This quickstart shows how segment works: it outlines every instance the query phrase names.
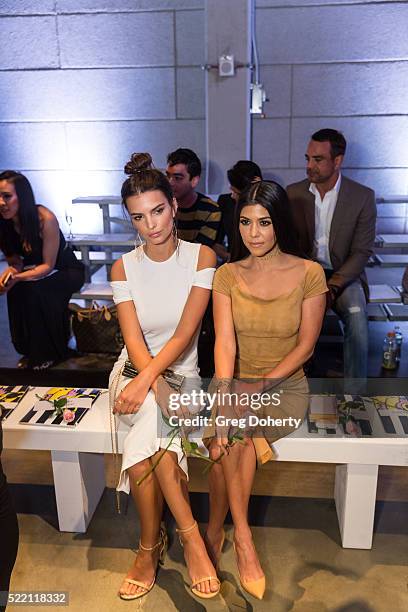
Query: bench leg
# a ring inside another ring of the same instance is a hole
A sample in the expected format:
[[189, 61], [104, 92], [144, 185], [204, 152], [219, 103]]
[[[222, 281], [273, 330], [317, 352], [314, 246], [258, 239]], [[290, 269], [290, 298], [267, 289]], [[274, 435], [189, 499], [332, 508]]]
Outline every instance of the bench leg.
[[347, 548], [371, 549], [372, 543], [378, 472], [378, 465], [348, 464], [337, 466], [335, 480], [335, 501], [342, 542], [342, 547]]
[[62, 451], [51, 451], [55, 491], [60, 531], [85, 533], [91, 519], [105, 488], [105, 478], [104, 455], [95, 453], [85, 453]]

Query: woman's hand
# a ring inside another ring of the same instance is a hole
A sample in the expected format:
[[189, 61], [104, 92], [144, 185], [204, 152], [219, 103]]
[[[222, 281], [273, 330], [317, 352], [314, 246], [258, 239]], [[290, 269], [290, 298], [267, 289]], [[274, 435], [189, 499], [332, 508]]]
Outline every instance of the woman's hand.
[[129, 382], [121, 392], [115, 402], [113, 412], [115, 414], [132, 414], [137, 413], [144, 401], [150, 389], [150, 383], [143, 377], [142, 373]]
[[228, 452], [230, 442], [229, 441], [231, 436], [232, 420], [236, 418], [236, 409], [235, 402], [232, 395], [232, 381], [228, 379], [224, 380], [220, 379], [216, 387], [216, 392], [218, 397], [218, 401], [216, 409], [216, 443], [219, 449], [221, 455], [229, 453]]
[[10, 266], [0, 275], [0, 294], [6, 293], [8, 291], [18, 282], [18, 278], [15, 278], [15, 275], [18, 275], [18, 270], [12, 266]]
[[187, 438], [189, 434], [194, 428], [185, 424], [185, 419], [191, 419], [194, 415], [194, 413], [190, 407], [183, 405], [180, 401], [180, 393], [175, 391], [166, 381], [162, 375], [160, 375], [152, 386], [152, 388], [156, 396], [156, 401], [160, 408], [164, 418], [167, 420], [171, 417], [177, 417], [178, 426], [180, 427], [180, 435], [185, 438]]
[[166, 420], [171, 416], [172, 411], [169, 411], [170, 397], [174, 392], [172, 388], [168, 384], [163, 377], [160, 375], [152, 386], [152, 389], [156, 397], [156, 401], [160, 408], [163, 416]]

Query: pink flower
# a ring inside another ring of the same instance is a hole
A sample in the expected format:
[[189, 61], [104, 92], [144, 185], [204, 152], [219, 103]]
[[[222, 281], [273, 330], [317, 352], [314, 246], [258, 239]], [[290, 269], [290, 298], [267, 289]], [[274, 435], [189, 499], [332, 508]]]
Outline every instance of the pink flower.
[[346, 428], [346, 432], [352, 436], [360, 436], [362, 433], [360, 427], [356, 422], [351, 419], [349, 419], [348, 421], [347, 419], [345, 430]]
[[74, 412], [68, 409], [65, 409], [63, 412], [63, 420], [68, 423], [72, 422], [75, 418], [75, 416]]

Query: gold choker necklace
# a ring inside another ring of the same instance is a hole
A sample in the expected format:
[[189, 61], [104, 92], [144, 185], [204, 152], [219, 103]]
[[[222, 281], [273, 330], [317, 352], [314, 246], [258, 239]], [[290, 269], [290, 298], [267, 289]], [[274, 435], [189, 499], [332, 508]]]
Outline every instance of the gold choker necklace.
[[281, 252], [278, 245], [275, 245], [272, 249], [265, 254], [261, 256], [255, 256], [257, 260], [265, 261], [269, 261], [275, 259]]

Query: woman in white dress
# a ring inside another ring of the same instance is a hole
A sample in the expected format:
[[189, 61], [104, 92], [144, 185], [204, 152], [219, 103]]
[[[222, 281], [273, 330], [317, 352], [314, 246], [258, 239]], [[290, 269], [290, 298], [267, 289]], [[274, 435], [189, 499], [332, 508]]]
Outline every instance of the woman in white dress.
[[[146, 595], [154, 585], [158, 563], [162, 560], [167, 537], [161, 526], [164, 499], [176, 521], [191, 581], [191, 592], [202, 598], [214, 597], [219, 591], [220, 585], [191, 511], [187, 487], [187, 462], [181, 446], [181, 439], [176, 437], [167, 451], [162, 450], [168, 446], [167, 427], [161, 416], [167, 414], [166, 395], [172, 391], [161, 375], [167, 367], [191, 380], [198, 377], [197, 358], [197, 340], [201, 321], [210, 297], [216, 258], [210, 247], [177, 240], [175, 221], [177, 205], [167, 178], [153, 167], [149, 153], [134, 154], [124, 170], [129, 177], [122, 186], [122, 199], [134, 226], [145, 243], [125, 255], [112, 266], [112, 287], [125, 346], [110, 375], [110, 387], [117, 393], [113, 412], [130, 427], [125, 440], [121, 474], [117, 489], [132, 494], [140, 517], [140, 539], [138, 553], [119, 590], [119, 596], [124, 599], [135, 599]], [[126, 378], [120, 373], [127, 358], [140, 373], [133, 379]], [[137, 483], [162, 456], [161, 460], [142, 483]]]

